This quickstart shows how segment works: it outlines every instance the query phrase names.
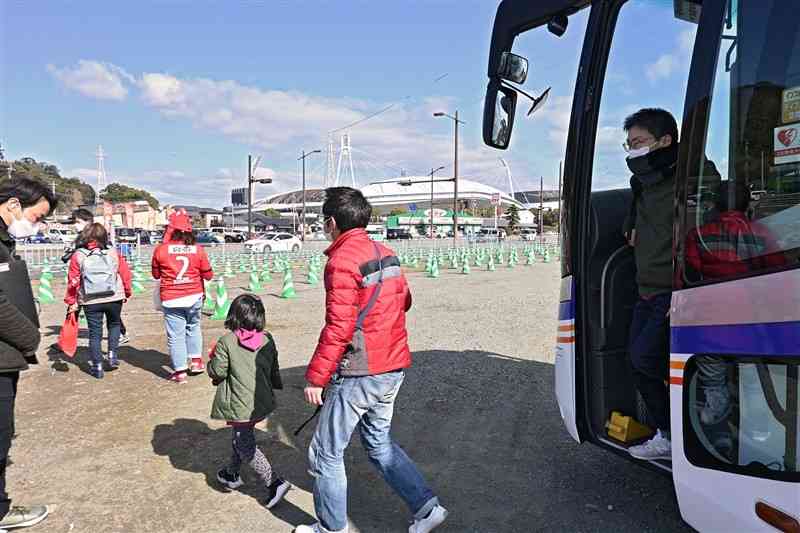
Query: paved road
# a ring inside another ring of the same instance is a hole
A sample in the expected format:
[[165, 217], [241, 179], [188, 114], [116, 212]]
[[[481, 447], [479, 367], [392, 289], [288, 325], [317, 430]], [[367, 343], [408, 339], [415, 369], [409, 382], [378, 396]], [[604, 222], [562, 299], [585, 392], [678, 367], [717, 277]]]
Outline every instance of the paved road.
[[[462, 275], [447, 271], [436, 281], [415, 273], [409, 275], [416, 302], [408, 321], [415, 364], [408, 374], [397, 404], [394, 435], [419, 465], [451, 512], [442, 532], [629, 531], [688, 531], [679, 516], [670, 480], [590, 445], [577, 446], [563, 429], [554, 399], [552, 355], [559, 264], [554, 263]], [[323, 290], [306, 285], [298, 275], [296, 301], [277, 299], [277, 279], [265, 293], [270, 327], [278, 342], [287, 389], [279, 395], [280, 407], [257, 439], [278, 470], [297, 486], [271, 514], [257, 502], [264, 494], [253, 488], [224, 494], [213, 478], [217, 468], [227, 460], [230, 448], [229, 428], [208, 418], [213, 389], [202, 375], [183, 387], [164, 382], [165, 344], [160, 316], [149, 309], [149, 293], [133, 299], [126, 310], [126, 319], [134, 341], [121, 351], [123, 367], [100, 382], [86, 375], [86, 354], [83, 348], [68, 372], [51, 373], [46, 364], [26, 373], [20, 384], [18, 433], [9, 470], [10, 492], [19, 503], [42, 501], [54, 504], [53, 513], [36, 532], [256, 532], [289, 532], [294, 525], [312, 520], [313, 507], [305, 459], [310, 430], [295, 439], [290, 434], [312, 411], [301, 400], [302, 374], [322, 321]], [[350, 478], [350, 514], [355, 532], [378, 533], [405, 531], [407, 511], [382, 483], [355, 439], [346, 459]], [[46, 343], [54, 342], [62, 306], [46, 306], [42, 317]], [[222, 334], [220, 322], [204, 322], [206, 342]], [[246, 283], [243, 276], [228, 285], [234, 295]], [[63, 290], [55, 279], [54, 291]]]

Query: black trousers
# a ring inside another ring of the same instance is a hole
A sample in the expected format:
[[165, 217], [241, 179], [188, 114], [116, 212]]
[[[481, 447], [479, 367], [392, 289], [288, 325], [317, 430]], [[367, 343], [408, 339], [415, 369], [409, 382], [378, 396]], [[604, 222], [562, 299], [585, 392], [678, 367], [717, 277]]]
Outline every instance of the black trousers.
[[665, 293], [646, 299], [640, 298], [634, 309], [630, 333], [629, 351], [635, 384], [643, 399], [653, 423], [662, 431], [669, 432], [670, 428], [668, 387], [664, 384], [669, 374], [669, 318], [667, 314], [670, 308], [671, 293]]
[[14, 408], [19, 372], [13, 372], [9, 373], [0, 373], [0, 520], [6, 515], [10, 507], [11, 501], [6, 491], [5, 474], [8, 456], [14, 432]]

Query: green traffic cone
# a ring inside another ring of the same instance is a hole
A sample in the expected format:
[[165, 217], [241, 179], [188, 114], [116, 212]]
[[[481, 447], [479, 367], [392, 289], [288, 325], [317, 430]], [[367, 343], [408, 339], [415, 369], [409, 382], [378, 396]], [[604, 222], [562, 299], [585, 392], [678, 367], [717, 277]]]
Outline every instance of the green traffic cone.
[[468, 261], [464, 261], [463, 264], [461, 271], [461, 274], [466, 274], [464, 275], [470, 274], [470, 270], [469, 263]]
[[82, 308], [79, 315], [79, 326], [83, 328], [89, 327], [88, 326], [88, 322], [85, 315], [85, 313]]
[[250, 292], [256, 293], [261, 291], [262, 287], [260, 283], [259, 275], [254, 271], [250, 272], [249, 279], [249, 288]]
[[495, 271], [495, 267], [494, 256], [490, 254], [488, 260], [487, 267], [487, 271], [491, 271], [489, 272]]
[[211, 318], [213, 320], [226, 320], [231, 303], [228, 298], [224, 282], [224, 277], [221, 277], [217, 284], [217, 296], [215, 304], [215, 311]]
[[296, 293], [294, 288], [292, 276], [290, 268], [286, 268], [284, 275], [283, 282], [283, 286], [280, 298], [296, 298]]
[[210, 283], [206, 282], [204, 284], [204, 296], [203, 309], [206, 311], [214, 311], [215, 305], [212, 291]]
[[45, 277], [41, 277], [38, 289], [38, 299], [41, 304], [52, 304], [55, 300], [51, 286], [51, 282], [50, 278]]
[[309, 265], [308, 274], [307, 280], [308, 284], [313, 286], [319, 284], [319, 277], [317, 272], [317, 268], [313, 264]]

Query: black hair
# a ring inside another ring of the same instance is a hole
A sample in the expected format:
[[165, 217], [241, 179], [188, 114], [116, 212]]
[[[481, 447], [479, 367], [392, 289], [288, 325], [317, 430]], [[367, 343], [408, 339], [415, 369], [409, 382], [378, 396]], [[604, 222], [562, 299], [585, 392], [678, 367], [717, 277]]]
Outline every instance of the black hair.
[[193, 231], [189, 231], [173, 230], [170, 238], [174, 241], [179, 241], [184, 243], [185, 245], [190, 246], [196, 244], [196, 237]]
[[239, 329], [260, 331], [264, 330], [266, 326], [265, 319], [265, 309], [261, 299], [252, 294], [245, 293], [236, 297], [231, 304], [224, 326], [231, 331], [235, 331]]
[[53, 212], [56, 208], [58, 201], [56, 196], [48, 185], [36, 180], [28, 178], [12, 178], [0, 182], [0, 204], [4, 204], [12, 198], [17, 198], [20, 202], [23, 208], [31, 207], [37, 204], [41, 199], [45, 199], [49, 205], [49, 210], [48, 214]]
[[356, 228], [366, 228], [371, 217], [372, 207], [360, 191], [349, 187], [333, 187], [325, 190], [325, 200], [322, 209], [324, 217], [334, 219], [339, 230], [343, 232]]
[[628, 132], [632, 127], [639, 127], [649, 131], [657, 140], [666, 135], [671, 135], [673, 144], [678, 144], [678, 130], [677, 123], [673, 115], [669, 112], [663, 109], [657, 108], [645, 108], [637, 111], [626, 118], [624, 122], [624, 131]]
[[83, 208], [79, 208], [74, 211], [72, 215], [72, 220], [76, 221], [80, 220], [85, 222], [92, 223], [94, 219], [92, 212], [87, 209]]

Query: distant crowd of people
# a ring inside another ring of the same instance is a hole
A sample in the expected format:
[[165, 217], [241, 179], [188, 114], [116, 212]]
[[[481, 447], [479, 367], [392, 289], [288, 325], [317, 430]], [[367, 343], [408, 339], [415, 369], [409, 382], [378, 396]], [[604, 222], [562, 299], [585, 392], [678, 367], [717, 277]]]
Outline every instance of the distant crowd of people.
[[[357, 429], [370, 459], [389, 485], [405, 501], [411, 513], [410, 533], [427, 533], [443, 523], [448, 513], [410, 458], [390, 435], [395, 400], [411, 362], [404, 316], [411, 306], [411, 293], [393, 250], [371, 240], [365, 230], [373, 209], [359, 190], [345, 187], [328, 188], [323, 208], [325, 234], [332, 242], [327, 250], [325, 324], [306, 372], [305, 401], [317, 407], [318, 423], [308, 451], [317, 523], [297, 526], [297, 533], [339, 533], [347, 531], [347, 482], [343, 457], [353, 432]], [[276, 407], [274, 391], [283, 388], [275, 339], [267, 330], [267, 314], [261, 298], [245, 292], [233, 300], [224, 325], [228, 332], [216, 341], [205, 363], [201, 325], [204, 285], [215, 275], [204, 249], [196, 243], [190, 219], [184, 211], [171, 214], [163, 242], [153, 251], [152, 274], [159, 282], [153, 301], [163, 314], [172, 372], [168, 379], [177, 384], [186, 383], [188, 375], [207, 373], [216, 389], [210, 418], [227, 421], [232, 433], [231, 460], [216, 472], [217, 481], [232, 491], [243, 485], [241, 467], [248, 464], [267, 493], [266, 508], [276, 506], [291, 488], [256, 445], [254, 430]], [[39, 222], [54, 210], [58, 201], [48, 187], [32, 179], [13, 179], [0, 184], [0, 458], [0, 530], [31, 526], [48, 516], [47, 506], [11, 506], [5, 486], [5, 469], [14, 429], [14, 407], [19, 373], [35, 362], [40, 339], [38, 318], [26, 266], [15, 254], [15, 241], [37, 233]], [[114, 250], [104, 225], [94, 222], [91, 212], [80, 210], [74, 214], [78, 238], [63, 259], [69, 263], [65, 301], [68, 313], [85, 312], [89, 330], [89, 373], [99, 380], [120, 366], [119, 345], [127, 340], [121, 316], [123, 307], [132, 293], [131, 271], [123, 255]], [[106, 352], [101, 351], [104, 319], [108, 331]]]

